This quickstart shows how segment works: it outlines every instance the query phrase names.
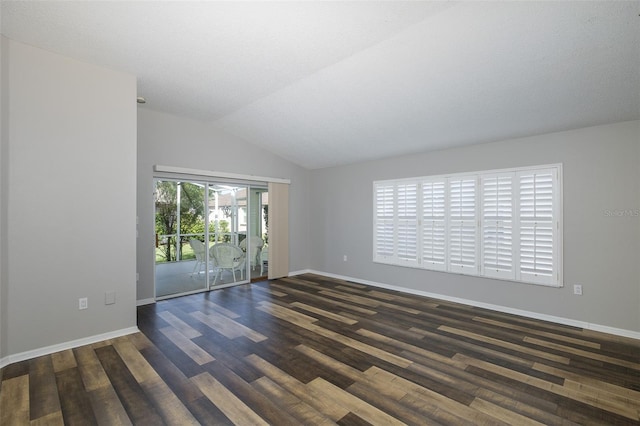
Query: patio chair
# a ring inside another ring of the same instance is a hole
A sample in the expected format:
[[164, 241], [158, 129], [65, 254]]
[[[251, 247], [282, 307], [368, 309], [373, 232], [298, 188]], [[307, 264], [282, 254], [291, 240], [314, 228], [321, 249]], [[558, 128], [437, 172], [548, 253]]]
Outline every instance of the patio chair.
[[225, 270], [231, 271], [233, 275], [233, 282], [236, 283], [236, 276], [235, 274], [236, 270], [240, 270], [241, 274], [241, 279], [244, 279], [245, 254], [240, 247], [232, 244], [224, 243], [217, 243], [210, 248], [210, 254], [215, 261], [216, 271], [213, 284], [215, 285], [218, 277]]
[[261, 251], [264, 245], [264, 240], [258, 236], [249, 236], [240, 243], [240, 247], [247, 252], [247, 258], [249, 259], [252, 270], [255, 270], [255, 267], [261, 263], [260, 258]]
[[198, 274], [202, 271], [202, 267], [206, 264], [205, 253], [205, 247], [203, 242], [197, 239], [192, 238], [188, 241], [195, 255], [196, 260], [191, 276], [193, 276], [197, 270]]
[[261, 267], [260, 274], [262, 276], [264, 276], [264, 267], [266, 263], [268, 267], [268, 245], [264, 245], [260, 253], [260, 269]]

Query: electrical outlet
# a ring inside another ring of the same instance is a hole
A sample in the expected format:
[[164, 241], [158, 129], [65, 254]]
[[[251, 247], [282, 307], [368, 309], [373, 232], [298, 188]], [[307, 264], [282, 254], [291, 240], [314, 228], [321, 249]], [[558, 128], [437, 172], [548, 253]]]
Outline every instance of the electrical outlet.
[[343, 257], [343, 261], [346, 262], [347, 262], [347, 255], [344, 255]]
[[574, 285], [574, 295], [581, 295], [583, 294], [582, 285]]
[[84, 297], [86, 298], [80, 298], [79, 301], [79, 310], [84, 310], [88, 308], [88, 298]]
[[108, 305], [115, 304], [116, 298], [116, 293], [114, 292], [106, 292], [105, 295], [105, 305]]

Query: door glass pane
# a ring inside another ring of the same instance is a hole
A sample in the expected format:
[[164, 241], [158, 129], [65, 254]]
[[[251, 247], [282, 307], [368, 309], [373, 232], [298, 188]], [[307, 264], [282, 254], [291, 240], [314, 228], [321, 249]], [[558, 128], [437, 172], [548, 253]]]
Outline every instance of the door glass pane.
[[207, 285], [206, 260], [204, 244], [205, 238], [205, 184], [194, 182], [186, 182], [167, 180], [157, 180], [155, 188], [156, 268], [156, 297], [164, 297], [206, 289]]
[[248, 280], [246, 254], [241, 245], [247, 234], [247, 187], [224, 184], [210, 184], [209, 189], [209, 209], [208, 216], [210, 221], [209, 246], [210, 267], [209, 282], [210, 287], [214, 287], [234, 283], [246, 282]]
[[267, 188], [255, 187], [249, 188], [249, 202], [247, 212], [248, 229], [246, 242], [242, 243], [247, 256], [247, 265], [249, 269], [248, 273], [252, 280], [266, 278], [268, 266], [268, 228], [267, 224], [268, 202], [268, 192]]
[[177, 210], [177, 187], [176, 182], [166, 181], [157, 181], [154, 194], [155, 200], [155, 222], [156, 244], [156, 263], [168, 262], [176, 260], [176, 243], [175, 238], [176, 232]]

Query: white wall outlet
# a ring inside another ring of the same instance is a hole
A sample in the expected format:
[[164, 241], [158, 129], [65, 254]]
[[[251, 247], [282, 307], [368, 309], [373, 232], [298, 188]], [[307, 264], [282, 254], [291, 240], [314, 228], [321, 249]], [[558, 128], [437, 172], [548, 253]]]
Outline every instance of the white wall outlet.
[[84, 297], [86, 298], [79, 298], [79, 310], [84, 310], [88, 308], [88, 298]]
[[115, 304], [116, 298], [115, 300], [116, 294], [115, 292], [106, 292], [105, 295], [105, 305], [108, 305]]
[[583, 294], [582, 285], [574, 285], [573, 287], [574, 291], [574, 295], [581, 295]]
[[343, 261], [346, 262], [347, 262], [347, 255], [344, 255], [343, 257]]

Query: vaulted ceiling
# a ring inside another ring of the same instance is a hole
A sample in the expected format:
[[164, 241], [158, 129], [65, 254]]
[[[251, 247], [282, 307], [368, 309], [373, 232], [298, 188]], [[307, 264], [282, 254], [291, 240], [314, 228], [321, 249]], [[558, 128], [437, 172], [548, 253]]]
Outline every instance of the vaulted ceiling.
[[640, 118], [640, 1], [547, 2], [473, 1], [240, 2], [86, 1], [2, 1], [2, 33], [12, 39], [137, 76], [139, 94], [149, 101], [143, 107], [206, 121], [307, 168], [314, 169], [410, 153], [512, 138]]

